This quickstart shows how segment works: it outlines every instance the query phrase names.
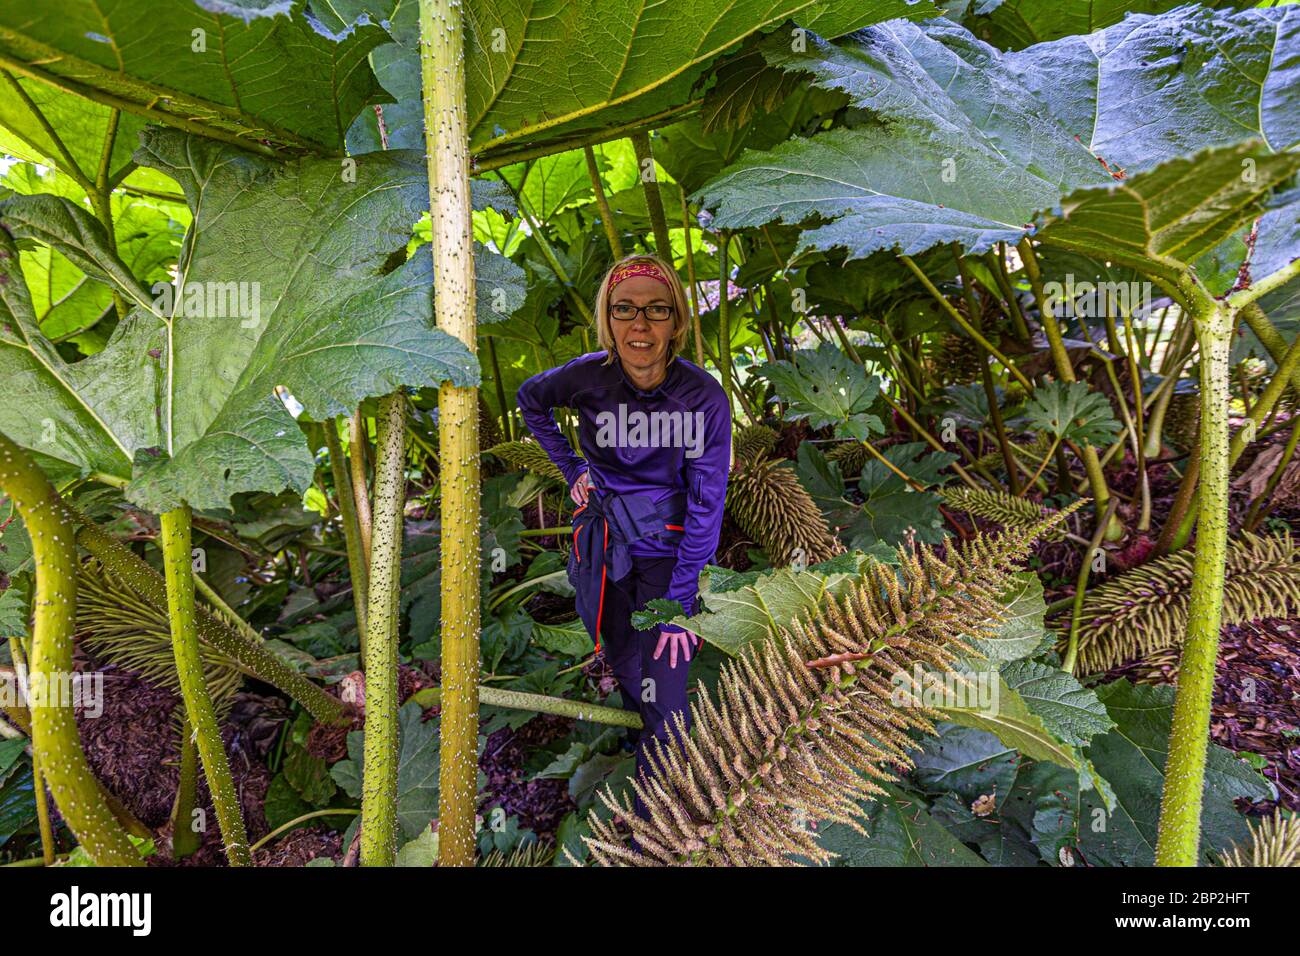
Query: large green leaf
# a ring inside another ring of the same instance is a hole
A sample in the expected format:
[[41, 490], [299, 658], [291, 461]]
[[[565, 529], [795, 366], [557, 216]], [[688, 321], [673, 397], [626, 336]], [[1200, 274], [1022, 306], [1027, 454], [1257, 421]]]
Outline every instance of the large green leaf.
[[282, 386], [317, 420], [352, 409], [361, 400], [405, 385], [476, 384], [477, 364], [462, 343], [431, 327], [431, 260], [426, 251], [392, 269], [428, 196], [422, 157], [406, 152], [370, 154], [347, 161], [303, 160], [286, 166], [213, 142], [152, 126], [136, 156], [140, 163], [164, 170], [182, 184], [195, 217], [178, 263], [185, 293], [167, 302], [169, 286], [146, 290], [107, 247], [100, 224], [68, 200], [44, 196], [17, 196], [0, 203], [0, 245], [12, 253], [13, 239], [45, 241], [90, 277], [115, 284], [133, 307], [104, 351], [76, 363], [65, 363], [36, 328], [30, 297], [12, 258], [0, 260], [8, 280], [0, 289], [6, 327], [0, 332], [0, 369], [9, 388], [0, 409], [0, 428], [25, 446], [78, 467], [131, 479], [127, 496], [139, 506], [159, 512], [185, 501], [200, 509], [223, 508], [241, 491], [305, 490], [316, 464], [293, 417], [275, 392]]
[[1001, 597], [1006, 616], [991, 636], [971, 641], [976, 650], [996, 666], [1028, 657], [1043, 644], [1047, 633], [1044, 621], [1046, 610], [1043, 587], [1038, 575], [1029, 572], [1015, 574], [1012, 587]]
[[710, 585], [727, 577], [723, 569], [710, 569], [701, 599], [707, 611], [690, 618], [676, 617], [672, 622], [688, 628], [730, 655], [737, 655], [747, 644], [768, 639], [781, 628], [789, 628], [794, 620], [802, 618], [815, 609], [828, 592], [837, 593], [837, 589], [852, 578], [852, 574], [837, 572], [826, 575], [813, 570], [800, 571], [784, 568], [757, 576], [755, 580], [738, 587], [722, 590]]
[[[1187, 4], [1187, 0], [1091, 0], [1087, 2], [1063, 2], [1059, 0], [966, 0], [963, 4], [967, 9], [962, 19], [978, 37], [1004, 50], [1019, 49], [1046, 41], [1092, 33], [1124, 20], [1127, 15], [1161, 13]], [[1202, 7], [1224, 6], [1223, 0], [1200, 0]]]
[[825, 342], [816, 350], [806, 349], [794, 351], [791, 361], [777, 360], [762, 366], [756, 374], [769, 380], [776, 389], [777, 396], [788, 405], [786, 418], [790, 420], [807, 419], [812, 429], [834, 426], [837, 435], [865, 441], [871, 433], [882, 433], [885, 425], [869, 410], [880, 394], [879, 378], [867, 374], [864, 368], [831, 343]]
[[[40, 331], [53, 342], [75, 341], [87, 355], [99, 350], [107, 339], [106, 334], [88, 335], [88, 331], [98, 324], [112, 326], [104, 320], [113, 304], [111, 288], [89, 278], [63, 255], [46, 244], [19, 252]], [[182, 204], [132, 196], [120, 191], [112, 195], [109, 206], [113, 221], [116, 252], [133, 275], [148, 285], [168, 278], [168, 269], [177, 262], [184, 231], [190, 220], [189, 210]], [[57, 195], [79, 202], [84, 194], [67, 176], [25, 161], [11, 168], [3, 177], [3, 186], [23, 195], [43, 193]]]
[[1080, 766], [1080, 756], [1072, 746], [1060, 739], [1028, 705], [1018, 692], [993, 668], [967, 674], [977, 690], [952, 687], [939, 705], [946, 719], [962, 726], [991, 733], [1005, 745], [1032, 759], [1050, 762], [1076, 771]]
[[[144, 118], [257, 149], [340, 154], [351, 118], [383, 93], [366, 60], [370, 51], [390, 38], [377, 24], [360, 24], [344, 35], [332, 36], [305, 13], [306, 0], [133, 0], [129, 3], [87, 3], [82, 0], [43, 0], [39, 17], [24, 4], [0, 5], [0, 64], [17, 76], [43, 110], [52, 101], [52, 124], [93, 179], [110, 105]], [[49, 157], [59, 155], [17, 91], [0, 79], [0, 121]], [[140, 121], [133, 118], [123, 131], [128, 153]], [[69, 103], [73, 96], [92, 101], [94, 108]], [[58, 96], [38, 90], [38, 82], [58, 89]], [[125, 156], [118, 152], [112, 169], [117, 170]]]
[[[1087, 750], [1092, 762], [1114, 789], [1118, 806], [1109, 813], [1097, 803], [1096, 793], [1083, 795], [1082, 813], [1090, 825], [1080, 828], [1081, 848], [1086, 859], [1094, 864], [1151, 866], [1153, 862], [1172, 715], [1174, 687], [1134, 685], [1120, 679], [1099, 689], [1098, 695], [1117, 728], [1094, 739]], [[1203, 796], [1201, 847], [1202, 860], [1208, 862], [1214, 852], [1249, 836], [1246, 822], [1233, 803], [1238, 796], [1253, 800], [1269, 799], [1271, 792], [1267, 782], [1242, 760], [1215, 744], [1209, 746]]]
[[[890, 247], [912, 255], [940, 243], [958, 243], [971, 253], [986, 250], [996, 241], [1016, 241], [1030, 230], [1035, 215], [1082, 186], [1114, 185], [1113, 175], [1131, 177], [1173, 157], [1261, 137], [1264, 150], [1283, 151], [1297, 140], [1295, 61], [1300, 42], [1293, 14], [1281, 9], [1222, 14], [1189, 8], [1154, 17], [1135, 17], [1087, 38], [1071, 37], [1004, 55], [949, 21], [884, 24], [833, 43], [813, 43], [802, 53], [774, 40], [760, 45], [769, 64], [811, 74], [813, 83], [845, 92], [865, 113], [851, 125], [747, 155], [696, 194], [719, 214], [715, 225], [731, 228], [755, 226], [776, 220], [797, 224], [816, 216], [825, 223], [804, 233], [800, 248], [845, 248], [852, 259]], [[1169, 206], [1178, 206], [1178, 191], [1163, 198]]]
[[[421, 706], [410, 701], [399, 710], [400, 732], [397, 796], [397, 818], [404, 839], [412, 840], [419, 836], [438, 815], [440, 753], [439, 722], [435, 720], [424, 721]], [[329, 772], [333, 781], [353, 798], [361, 798], [365, 734], [361, 731], [353, 731], [347, 737], [348, 759], [334, 765]]]
[[1106, 732], [1116, 726], [1094, 690], [1084, 687], [1070, 674], [1059, 668], [1033, 660], [1018, 660], [1007, 665], [1001, 672], [1006, 684], [1019, 695], [1027, 707], [1041, 719], [1045, 727], [1060, 740], [1070, 745], [1081, 746], [1087, 743], [1097, 734]]
[[[1300, 167], [1300, 152], [1271, 153], [1260, 140], [1249, 141], [1169, 161], [1154, 169], [1109, 185], [1072, 191], [1047, 217], [1037, 237], [1042, 242], [1107, 261], [1114, 261], [1172, 281], [1183, 265], [1194, 263], [1265, 212], [1267, 192], [1287, 182]], [[1256, 248], [1265, 262], [1275, 262], [1286, 253], [1290, 231], [1282, 227], [1276, 236], [1270, 231]], [[1241, 259], [1226, 266], [1234, 277]], [[1254, 271], [1259, 278], [1267, 273]]]
[[[553, 143], [579, 133], [643, 120], [691, 103], [707, 70], [719, 57], [738, 48], [746, 37], [776, 29], [790, 19], [824, 36], [835, 36], [895, 17], [928, 18], [939, 12], [929, 0], [670, 0], [650, 6], [628, 0], [550, 0], [523, 6], [513, 0], [482, 0], [466, 6], [466, 80], [471, 146], [482, 160], [509, 147]], [[414, 147], [421, 144], [417, 6], [409, 0], [333, 0], [321, 14], [332, 30], [339, 31], [363, 17], [386, 24], [396, 42], [372, 54], [377, 74], [398, 103], [383, 108], [389, 146]], [[377, 149], [379, 132], [374, 117], [363, 115], [349, 137], [355, 148]]]
[[1025, 417], [1029, 426], [1059, 439], [1091, 444], [1104, 447], [1114, 440], [1121, 428], [1105, 395], [1091, 390], [1086, 382], [1051, 382], [1036, 387], [1025, 409]]
[[921, 798], [890, 784], [884, 784], [885, 792], [863, 806], [864, 818], [861, 822], [868, 833], [864, 836], [845, 824], [835, 823], [819, 828], [819, 842], [822, 847], [839, 855], [833, 865], [861, 867], [876, 866], [985, 866], [985, 861], [958, 840], [929, 814]]

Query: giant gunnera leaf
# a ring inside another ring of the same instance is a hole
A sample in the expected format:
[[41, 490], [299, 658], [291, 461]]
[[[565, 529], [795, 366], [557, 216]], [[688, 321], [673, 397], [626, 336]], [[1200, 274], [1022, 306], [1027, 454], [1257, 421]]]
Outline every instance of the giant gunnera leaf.
[[[843, 248], [855, 259], [886, 248], [913, 255], [942, 243], [955, 243], [974, 254], [1030, 234], [1038, 212], [1056, 208], [1065, 196], [1087, 187], [1109, 186], [1210, 147], [1228, 148], [1256, 139], [1265, 153], [1283, 153], [1300, 139], [1300, 95], [1293, 65], [1300, 53], [1299, 13], [1294, 7], [1221, 13], [1188, 6], [1156, 16], [1132, 16], [1096, 34], [1041, 43], [1017, 53], [1002, 54], [950, 21], [887, 22], [833, 42], [814, 41], [803, 52], [774, 37], [759, 46], [769, 65], [804, 74], [816, 85], [846, 93], [857, 110], [842, 126], [743, 157], [695, 194], [716, 213], [716, 228], [753, 227], [774, 221], [822, 223], [804, 232], [799, 249]], [[1200, 187], [1182, 199], [1179, 177], [1166, 175], [1164, 205], [1199, 221], [1206, 213], [1192, 197], [1212, 200], [1219, 188]], [[1272, 182], [1261, 178], [1255, 192], [1266, 193]]]
[[[751, 35], [775, 30], [785, 43], [791, 43], [790, 32], [777, 29], [790, 20], [823, 36], [838, 36], [860, 27], [899, 17], [922, 19], [939, 14], [931, 0], [666, 0], [651, 5], [627, 0], [548, 0], [523, 6], [510, 0], [481, 0], [466, 6], [466, 88], [471, 147], [482, 160], [525, 144], [554, 143], [580, 133], [647, 119], [690, 104], [711, 65]], [[336, 33], [365, 22], [384, 24], [395, 42], [375, 50], [372, 59], [378, 77], [397, 103], [383, 108], [384, 135], [390, 147], [422, 147], [417, 4], [409, 0], [332, 0], [319, 14]], [[352, 148], [377, 149], [382, 139], [376, 115], [362, 115], [348, 136]]]
[[340, 153], [348, 126], [362, 107], [384, 96], [366, 58], [372, 48], [390, 39], [380, 26], [367, 23], [333, 36], [308, 12], [306, 0], [136, 0], [93, 4], [85, 0], [41, 0], [40, 4], [0, 3], [0, 56], [19, 79], [0, 78], [0, 122], [47, 156], [60, 156], [43, 123], [34, 115], [18, 86], [37, 102], [79, 165], [94, 177], [110, 107], [125, 111], [129, 116], [109, 159], [115, 172], [129, 155], [136, 131], [147, 121], [160, 122], [264, 152]]
[[[176, 266], [180, 284], [162, 283], [146, 289], [107, 247], [103, 230], [84, 208], [58, 196], [15, 196], [0, 203], [0, 327], [0, 429], [28, 448], [81, 470], [128, 479], [127, 496], [141, 507], [160, 513], [185, 501], [199, 509], [226, 508], [234, 494], [247, 491], [305, 490], [314, 475], [314, 456], [276, 389], [286, 389], [313, 419], [344, 413], [368, 396], [382, 395], [404, 385], [477, 384], [479, 368], [462, 343], [432, 327], [432, 260], [424, 247], [403, 263], [411, 226], [429, 202], [423, 157], [403, 150], [338, 160], [303, 160], [285, 165], [176, 131], [152, 126], [143, 134], [137, 162], [164, 171], [182, 185], [194, 218]], [[65, 362], [36, 326], [31, 297], [18, 264], [16, 241], [47, 243], [92, 279], [114, 285], [132, 307], [103, 351], [76, 363]]]

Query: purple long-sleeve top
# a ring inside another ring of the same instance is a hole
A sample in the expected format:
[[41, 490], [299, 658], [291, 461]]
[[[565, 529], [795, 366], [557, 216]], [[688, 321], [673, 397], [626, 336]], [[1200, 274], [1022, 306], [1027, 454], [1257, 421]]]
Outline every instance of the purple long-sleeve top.
[[[632, 555], [678, 558], [665, 598], [679, 601], [688, 615], [695, 613], [699, 573], [716, 552], [723, 516], [731, 449], [731, 417], [724, 390], [706, 371], [679, 356], [669, 363], [665, 380], [649, 392], [632, 385], [618, 360], [605, 365], [606, 351], [581, 355], [566, 364], [531, 377], [519, 388], [518, 401], [525, 423], [570, 485], [587, 469], [596, 488], [606, 493], [647, 495], [656, 502], [685, 491], [687, 503], [682, 538], [676, 543], [647, 538], [630, 545]], [[586, 460], [576, 454], [557, 425], [552, 411], [559, 406], [573, 409], [579, 418], [579, 443]]]

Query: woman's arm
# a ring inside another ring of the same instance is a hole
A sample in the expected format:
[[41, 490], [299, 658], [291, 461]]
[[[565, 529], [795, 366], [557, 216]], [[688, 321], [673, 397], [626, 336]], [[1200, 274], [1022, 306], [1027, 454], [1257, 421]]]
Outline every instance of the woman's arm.
[[561, 366], [535, 375], [524, 382], [517, 393], [517, 400], [524, 422], [555, 465], [561, 470], [567, 484], [572, 487], [580, 476], [587, 471], [588, 463], [575, 453], [568, 440], [560, 430], [553, 415], [554, 407], [569, 406], [579, 383], [579, 357]]
[[[700, 457], [686, 459], [687, 506], [682, 540], [678, 550], [678, 560], [665, 597], [680, 602], [688, 616], [695, 613], [699, 573], [716, 552], [722, 524], [731, 452], [731, 418], [724, 394], [719, 387], [704, 410], [704, 438]], [[672, 625], [662, 625], [661, 630], [675, 632], [685, 630]]]

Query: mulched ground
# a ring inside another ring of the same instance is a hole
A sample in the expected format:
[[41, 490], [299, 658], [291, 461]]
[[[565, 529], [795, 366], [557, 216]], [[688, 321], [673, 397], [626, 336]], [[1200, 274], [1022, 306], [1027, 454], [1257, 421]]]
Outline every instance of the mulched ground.
[[[1277, 801], [1263, 801], [1241, 808], [1254, 815], [1269, 815], [1276, 806], [1300, 812], [1300, 619], [1267, 619], [1222, 628], [1211, 722], [1212, 740], [1231, 751], [1256, 753], [1269, 761], [1263, 774], [1275, 784], [1279, 795]], [[1177, 678], [1179, 648], [1171, 648], [1145, 660], [1129, 663], [1108, 673], [1106, 678], [1124, 677], [1143, 683], [1173, 683]]]
[[487, 791], [490, 795], [484, 806], [485, 815], [492, 807], [501, 806], [508, 816], [518, 816], [520, 827], [534, 831], [543, 842], [553, 840], [560, 823], [567, 814], [577, 809], [568, 792], [568, 781], [560, 779], [542, 779], [524, 780], [523, 764], [530, 752], [570, 733], [575, 723], [572, 719], [549, 715], [538, 715], [518, 729], [504, 728], [489, 735], [479, 767], [487, 777]]

